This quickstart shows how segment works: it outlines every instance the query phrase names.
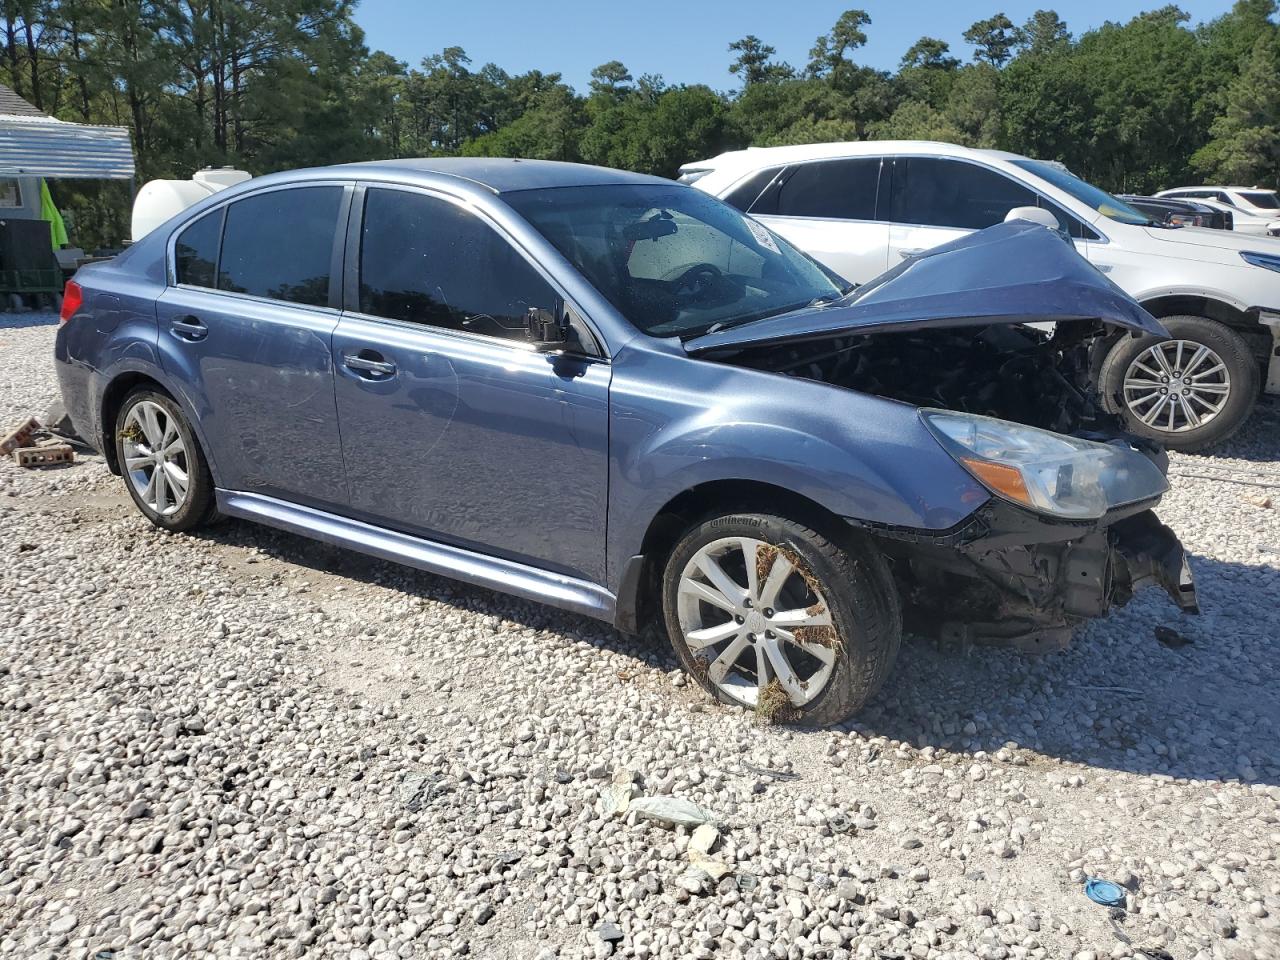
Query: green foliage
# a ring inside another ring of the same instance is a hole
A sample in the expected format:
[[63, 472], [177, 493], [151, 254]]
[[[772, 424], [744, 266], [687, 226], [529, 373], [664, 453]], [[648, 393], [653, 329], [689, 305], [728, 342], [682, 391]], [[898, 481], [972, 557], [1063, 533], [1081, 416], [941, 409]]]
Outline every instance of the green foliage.
[[[779, 61], [767, 40], [751, 34], [728, 44], [737, 91], [722, 94], [702, 85], [672, 85], [611, 59], [593, 70], [588, 90], [575, 93], [558, 74], [534, 70], [514, 75], [491, 63], [476, 67], [463, 49], [449, 46], [411, 66], [380, 51], [370, 52], [352, 18], [353, 0], [5, 0], [0, 80], [45, 111], [66, 120], [123, 125], [131, 130], [141, 179], [188, 176], [203, 165], [233, 164], [254, 172], [363, 159], [434, 155], [513, 156], [592, 162], [670, 176], [684, 163], [738, 147], [878, 138], [931, 139], [1005, 149], [1062, 163], [1108, 189], [1151, 190], [1204, 177], [1275, 185], [1280, 177], [1280, 42], [1275, 0], [1238, 0], [1229, 13], [1191, 29], [1185, 12], [1171, 5], [1074, 36], [1054, 10], [1038, 10], [1019, 27], [998, 12], [965, 31], [975, 61], [962, 65], [945, 41], [924, 35], [907, 50], [893, 75], [856, 62], [872, 23], [865, 10], [847, 9], [815, 43], [802, 73]], [[128, 190], [120, 184], [54, 183], [55, 198], [70, 211], [75, 238], [88, 246], [119, 241], [128, 226]]]
[[1280, 178], [1280, 42], [1273, 31], [1258, 37], [1240, 74], [1227, 89], [1225, 112], [1214, 121], [1211, 127], [1212, 140], [1193, 155], [1192, 165], [1209, 177], [1236, 183], [1260, 183], [1275, 184]]
[[1012, 21], [1002, 12], [991, 17], [974, 23], [963, 35], [965, 40], [976, 47], [974, 56], [976, 60], [1000, 67], [1008, 61], [1020, 37]]

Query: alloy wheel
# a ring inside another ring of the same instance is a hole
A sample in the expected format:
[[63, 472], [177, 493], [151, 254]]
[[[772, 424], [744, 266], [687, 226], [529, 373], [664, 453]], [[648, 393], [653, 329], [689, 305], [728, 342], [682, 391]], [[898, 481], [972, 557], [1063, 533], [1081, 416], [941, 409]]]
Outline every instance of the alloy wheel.
[[678, 584], [677, 614], [684, 641], [695, 658], [704, 666], [708, 679], [730, 699], [745, 706], [756, 707], [767, 689], [776, 682], [792, 705], [800, 708], [818, 696], [830, 680], [836, 659], [838, 639], [830, 610], [821, 587], [792, 551], [757, 539], [734, 537], [715, 540], [701, 548], [686, 564]]
[[178, 512], [186, 501], [190, 484], [188, 451], [175, 419], [162, 405], [149, 400], [142, 400], [129, 409], [121, 435], [126, 475], [139, 499], [159, 516], [170, 516]]
[[1131, 415], [1153, 429], [1174, 433], [1183, 432], [1201, 427], [1219, 415], [1227, 402], [1232, 388], [1231, 378], [1226, 366], [1218, 354], [1207, 346], [1194, 341], [1178, 339], [1157, 343], [1139, 354], [1131, 363], [1124, 379], [1123, 392], [1125, 404]]

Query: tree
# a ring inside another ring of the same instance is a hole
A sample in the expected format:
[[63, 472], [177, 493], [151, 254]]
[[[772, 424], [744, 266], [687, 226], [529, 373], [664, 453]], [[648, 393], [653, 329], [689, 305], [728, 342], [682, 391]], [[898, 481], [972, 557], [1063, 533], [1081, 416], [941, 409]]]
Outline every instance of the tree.
[[854, 65], [845, 55], [867, 44], [867, 36], [861, 28], [871, 23], [871, 17], [862, 9], [852, 9], [844, 11], [828, 34], [818, 37], [811, 51], [807, 72], [811, 77], [829, 77], [839, 79], [838, 75], [846, 71]]
[[598, 96], [615, 103], [632, 90], [631, 84], [633, 77], [621, 61], [612, 60], [593, 69], [591, 73], [590, 89], [593, 96]]
[[975, 60], [986, 62], [1000, 68], [1008, 61], [1017, 42], [1018, 34], [1012, 21], [1003, 13], [999, 13], [994, 16], [974, 23], [963, 34], [965, 41], [975, 46]]
[[771, 59], [776, 52], [775, 48], [764, 43], [752, 34], [729, 44], [728, 50], [738, 55], [729, 68], [730, 73], [742, 76], [744, 87], [754, 83], [775, 82], [794, 77], [794, 69], [786, 63], [775, 62]]
[[1210, 178], [1243, 183], [1265, 183], [1273, 187], [1280, 184], [1280, 45], [1274, 35], [1258, 37], [1239, 77], [1228, 87], [1225, 113], [1214, 121], [1210, 130], [1213, 139], [1192, 156], [1192, 165]]
[[917, 41], [906, 52], [900, 62], [900, 69], [921, 68], [950, 69], [957, 67], [960, 63], [956, 58], [949, 56], [949, 44], [939, 39], [924, 36]]
[[1046, 54], [1061, 48], [1065, 44], [1070, 44], [1071, 38], [1066, 24], [1054, 10], [1037, 10], [1016, 33], [1016, 43], [1025, 53], [1035, 56]]

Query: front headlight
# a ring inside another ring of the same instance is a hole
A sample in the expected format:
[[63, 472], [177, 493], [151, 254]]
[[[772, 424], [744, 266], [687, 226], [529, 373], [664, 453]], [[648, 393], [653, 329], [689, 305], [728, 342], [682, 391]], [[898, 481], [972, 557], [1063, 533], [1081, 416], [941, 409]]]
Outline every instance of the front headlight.
[[1071, 519], [1098, 519], [1110, 509], [1159, 496], [1169, 488], [1159, 469], [1143, 455], [1129, 448], [1083, 440], [1002, 420], [944, 410], [922, 409], [919, 415], [944, 448], [993, 494], [1038, 512]]
[[1267, 269], [1275, 271], [1280, 271], [1280, 255], [1251, 251], [1243, 251], [1239, 254], [1247, 263]]

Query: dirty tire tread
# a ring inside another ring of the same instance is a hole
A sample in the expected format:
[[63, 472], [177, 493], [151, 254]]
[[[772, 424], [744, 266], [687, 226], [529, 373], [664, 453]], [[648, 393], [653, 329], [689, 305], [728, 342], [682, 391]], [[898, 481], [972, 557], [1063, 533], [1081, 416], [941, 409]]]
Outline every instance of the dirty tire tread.
[[715, 686], [695, 664], [693, 655], [683, 641], [675, 600], [680, 575], [693, 553], [707, 542], [726, 536], [753, 536], [793, 550], [812, 567], [825, 567], [826, 571], [816, 571], [831, 609], [841, 643], [836, 669], [825, 690], [790, 718], [803, 725], [828, 726], [839, 723], [859, 711], [888, 679], [901, 643], [901, 608], [897, 590], [885, 559], [867, 535], [856, 530], [840, 531], [836, 540], [804, 524], [778, 515], [751, 512], [711, 515], [692, 525], [672, 550], [663, 569], [662, 604], [669, 640], [685, 672], [717, 700], [733, 706], [740, 706]]
[[[116, 449], [117, 462], [122, 466], [121, 478], [130, 497], [143, 515], [155, 526], [173, 532], [185, 532], [202, 527], [216, 518], [216, 505], [213, 480], [202, 449], [182, 409], [168, 394], [153, 388], [140, 387], [128, 393], [118, 408], [112, 436]], [[127, 416], [133, 405], [144, 400], [150, 400], [166, 408], [177, 424], [187, 446], [190, 481], [187, 501], [181, 511], [170, 517], [162, 517], [156, 514], [139, 499], [124, 469], [125, 458], [121, 436]]]
[[1237, 433], [1249, 419], [1259, 393], [1259, 366], [1247, 342], [1234, 330], [1209, 318], [1190, 315], [1162, 317], [1161, 322], [1176, 339], [1193, 340], [1207, 344], [1227, 363], [1235, 385], [1225, 410], [1205, 427], [1177, 434], [1156, 430], [1134, 421], [1128, 414], [1123, 399], [1123, 380], [1130, 363], [1140, 353], [1157, 342], [1159, 338], [1146, 335], [1137, 338], [1121, 337], [1105, 357], [1099, 375], [1104, 404], [1110, 412], [1118, 414], [1124, 419], [1128, 430], [1137, 435], [1155, 440], [1169, 449], [1187, 452], [1198, 452], [1225, 441]]

